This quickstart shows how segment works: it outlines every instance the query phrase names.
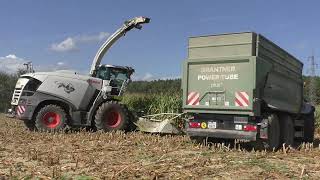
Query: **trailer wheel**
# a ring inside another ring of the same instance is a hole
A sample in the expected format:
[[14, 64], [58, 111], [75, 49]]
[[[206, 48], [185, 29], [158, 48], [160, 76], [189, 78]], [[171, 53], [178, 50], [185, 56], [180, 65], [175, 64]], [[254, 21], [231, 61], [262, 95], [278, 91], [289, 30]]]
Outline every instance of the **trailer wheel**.
[[281, 116], [280, 117], [280, 123], [281, 131], [280, 129], [281, 141], [283, 144], [284, 142], [286, 146], [293, 146], [294, 144], [295, 129], [293, 120], [292, 119], [289, 115], [283, 115]]
[[309, 114], [304, 116], [304, 142], [312, 143], [314, 140], [315, 123], [314, 112], [313, 112]]
[[195, 136], [190, 136], [191, 141], [197, 144], [204, 144], [207, 140], [209, 138], [205, 137]]
[[275, 114], [270, 114], [268, 117], [267, 121], [268, 123], [268, 139], [263, 141], [263, 147], [268, 150], [275, 150], [279, 148], [280, 144], [280, 126], [278, 116]]
[[51, 104], [43, 107], [40, 110], [37, 114], [35, 122], [35, 127], [36, 125], [37, 130], [42, 131], [60, 131], [65, 129], [67, 120], [67, 116], [65, 111], [59, 106]]
[[124, 131], [128, 130], [129, 126], [129, 113], [127, 107], [121, 104], [116, 101], [109, 101], [111, 102], [106, 102], [101, 105], [100, 106], [97, 111], [95, 117], [95, 125], [98, 131], [99, 130], [103, 130], [106, 132], [120, 130], [124, 130]]

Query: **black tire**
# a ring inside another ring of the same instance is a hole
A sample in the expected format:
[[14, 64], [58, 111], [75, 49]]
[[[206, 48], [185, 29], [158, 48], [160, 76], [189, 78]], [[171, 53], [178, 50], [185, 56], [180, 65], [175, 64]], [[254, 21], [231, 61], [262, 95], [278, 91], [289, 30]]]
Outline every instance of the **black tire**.
[[37, 129], [37, 130], [42, 131], [55, 131], [53, 132], [64, 130], [66, 126], [67, 120], [67, 115], [65, 111], [59, 106], [50, 104], [51, 105], [47, 105], [41, 108], [39, 112], [37, 113], [35, 121], [35, 125]]
[[271, 150], [276, 150], [279, 148], [280, 144], [280, 125], [278, 116], [275, 114], [270, 114], [268, 117], [267, 121], [268, 123], [268, 139], [263, 141], [263, 145], [264, 149]]
[[27, 130], [34, 131], [36, 130], [35, 121], [31, 120], [24, 120], [24, 122], [25, 126], [29, 129]]
[[215, 143], [229, 145], [230, 144], [231, 146], [233, 142], [234, 144], [235, 139], [229, 139], [217, 138], [209, 137], [208, 140], [209, 143]]
[[129, 130], [129, 126], [130, 122], [129, 118], [129, 112], [126, 106], [116, 101], [111, 101], [101, 104], [96, 113], [94, 122], [97, 130], [102, 130], [106, 132], [121, 130], [125, 131]]
[[293, 147], [294, 143], [295, 130], [294, 123], [292, 119], [289, 115], [288, 115], [285, 114], [280, 116], [280, 129], [281, 143], [283, 143], [286, 145], [284, 146], [289, 146]]
[[315, 123], [314, 112], [313, 112], [309, 114], [304, 116], [304, 139], [303, 137], [304, 142], [312, 143], [314, 140]]
[[204, 144], [206, 142], [207, 138], [207, 137], [194, 136], [190, 136], [190, 138], [193, 143], [200, 144]]
[[138, 128], [137, 127], [134, 123], [136, 123], [138, 119], [137, 118], [137, 117], [132, 111], [128, 110], [129, 120], [128, 131], [134, 131]]

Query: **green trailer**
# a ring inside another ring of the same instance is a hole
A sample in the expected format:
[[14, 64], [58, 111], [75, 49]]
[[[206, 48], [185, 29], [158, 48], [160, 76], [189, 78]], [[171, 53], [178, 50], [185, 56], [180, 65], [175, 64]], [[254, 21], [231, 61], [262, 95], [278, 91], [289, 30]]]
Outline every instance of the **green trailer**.
[[263, 36], [253, 32], [245, 32], [243, 33], [235, 33], [205, 36], [193, 37], [189, 38], [188, 55], [188, 59], [184, 62], [183, 69], [182, 85], [183, 93], [183, 108], [184, 112], [189, 114], [191, 118], [187, 121], [186, 131], [192, 138], [199, 139], [207, 138], [242, 139], [261, 142], [267, 148], [277, 148], [283, 143], [289, 145], [293, 145], [294, 141], [300, 139], [309, 142], [313, 142], [314, 126], [314, 107], [303, 100], [303, 83], [302, 74], [303, 64], [296, 58]]

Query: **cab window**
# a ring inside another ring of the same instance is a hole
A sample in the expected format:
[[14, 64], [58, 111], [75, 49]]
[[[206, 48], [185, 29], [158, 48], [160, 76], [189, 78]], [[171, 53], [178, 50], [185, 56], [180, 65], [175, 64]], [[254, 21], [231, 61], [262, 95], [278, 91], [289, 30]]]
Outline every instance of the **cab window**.
[[97, 72], [96, 75], [96, 77], [104, 80], [109, 80], [110, 78], [109, 74], [108, 69], [104, 67], [100, 67]]
[[97, 72], [96, 75], [96, 77], [104, 80], [125, 80], [129, 79], [129, 75], [128, 74], [125, 70], [121, 69], [113, 68], [104, 67], [100, 67]]

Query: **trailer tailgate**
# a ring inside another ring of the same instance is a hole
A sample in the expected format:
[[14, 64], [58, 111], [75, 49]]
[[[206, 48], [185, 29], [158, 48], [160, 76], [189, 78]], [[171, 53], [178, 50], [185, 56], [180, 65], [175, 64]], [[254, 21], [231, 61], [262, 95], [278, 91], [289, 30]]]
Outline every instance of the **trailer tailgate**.
[[253, 105], [253, 90], [255, 86], [255, 70], [254, 65], [255, 61], [251, 57], [244, 58], [240, 57], [236, 58], [202, 59], [188, 61], [185, 65], [186, 71], [184, 71], [187, 75], [184, 84], [184, 95], [183, 106], [186, 111], [190, 110], [193, 112], [197, 112], [197, 108], [202, 114], [205, 110], [209, 113], [215, 113], [219, 112], [224, 113], [237, 113], [248, 114], [252, 113]]

